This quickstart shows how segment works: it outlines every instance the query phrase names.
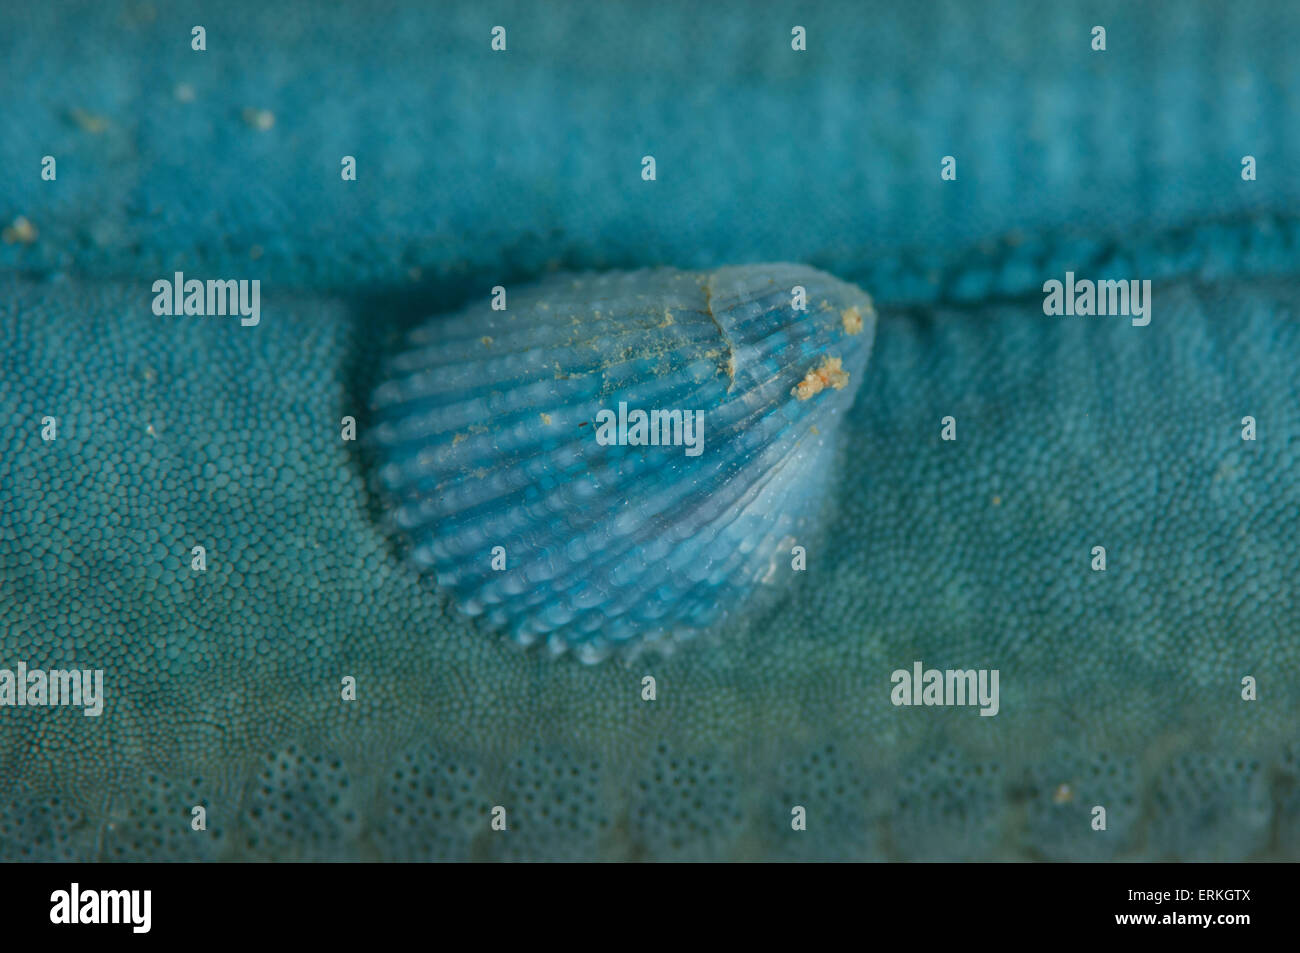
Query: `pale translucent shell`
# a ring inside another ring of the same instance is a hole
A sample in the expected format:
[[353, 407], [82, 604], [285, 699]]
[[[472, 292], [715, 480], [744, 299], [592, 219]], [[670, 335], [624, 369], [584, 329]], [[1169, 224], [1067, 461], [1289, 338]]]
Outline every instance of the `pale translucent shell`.
[[[373, 395], [381, 480], [398, 530], [417, 566], [454, 594], [459, 606], [528, 644], [541, 639], [555, 654], [571, 650], [585, 662], [682, 638], [739, 609], [756, 588], [777, 585], [791, 576], [790, 551], [825, 493], [837, 428], [865, 371], [874, 332], [875, 313], [866, 293], [823, 272], [793, 264], [768, 264], [696, 273], [669, 269], [555, 277], [507, 292], [508, 310], [493, 311], [488, 302], [425, 323], [389, 363]], [[631, 410], [703, 411], [703, 452], [691, 457], [682, 446], [601, 445], [596, 438], [599, 411], [618, 411], [622, 401]], [[806, 293], [806, 312], [792, 307], [796, 286]]]

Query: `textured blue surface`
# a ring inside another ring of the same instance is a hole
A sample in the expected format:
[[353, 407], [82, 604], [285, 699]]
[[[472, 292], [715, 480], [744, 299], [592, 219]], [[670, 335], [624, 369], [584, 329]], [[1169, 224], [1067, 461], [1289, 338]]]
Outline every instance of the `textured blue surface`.
[[[571, 270], [652, 265], [702, 268], [765, 260], [804, 261], [861, 284], [881, 301], [979, 298], [1030, 290], [1064, 263], [1127, 269], [1115, 242], [1157, 230], [1165, 246], [1142, 260], [1142, 273], [1283, 269], [1294, 256], [1300, 162], [1300, 67], [1292, 53], [1300, 11], [1289, 3], [1026, 3], [818, 4], [797, 13], [811, 40], [806, 54], [790, 51], [791, 10], [768, 5], [665, 3], [634, 12], [621, 4], [447, 3], [310, 4], [9, 4], [0, 14], [0, 41], [12, 109], [0, 149], [0, 214], [27, 216], [41, 235], [30, 248], [0, 247], [6, 264], [134, 275], [198, 267], [350, 294], [365, 286], [484, 287], [559, 264]], [[1186, 231], [1249, 214], [1286, 238], [1284, 258], [1272, 240], [1232, 241]], [[36, 177], [42, 154], [59, 158], [60, 183], [46, 188]], [[1259, 180], [1242, 182], [1239, 160], [1248, 153], [1259, 160]], [[489, 30], [506, 24], [510, 50], [491, 53]], [[265, 131], [244, 119], [245, 110], [268, 110], [275, 124]], [[358, 157], [358, 181], [340, 182], [343, 155]], [[1108, 26], [1106, 52], [1089, 48], [1094, 23]], [[190, 50], [190, 28], [207, 28], [207, 53]], [[957, 181], [938, 179], [944, 155], [957, 158]], [[657, 157], [658, 181], [639, 178], [646, 153]], [[102, 120], [102, 131], [87, 132], [86, 115]]]
[[[1296, 258], [1300, 68], [1291, 50], [1300, 13], [1292, 4], [818, 6], [805, 17], [761, 5], [514, 5], [281, 7], [239, 3], [201, 8], [55, 4], [0, 11], [10, 121], [0, 142], [0, 218], [30, 220], [35, 241], [0, 245], [0, 663], [102, 665], [109, 693], [101, 720], [59, 710], [0, 709], [0, 856], [7, 858], [1231, 858], [1300, 856], [1298, 493]], [[650, 265], [701, 266], [799, 259], [860, 283], [882, 306], [873, 356], [840, 443], [831, 522], [788, 600], [733, 617], [668, 659], [592, 668], [523, 651], [462, 621], [393, 549], [373, 487], [376, 462], [338, 439], [341, 416], [364, 416], [379, 364], [414, 323], [552, 269]], [[150, 282], [176, 268], [202, 276], [264, 279], [260, 326], [153, 317]], [[1065, 272], [1156, 280], [1152, 324], [1044, 317], [1038, 287]], [[1001, 713], [890, 706], [889, 672], [912, 663], [1002, 670]], [[507, 24], [510, 52], [490, 54], [488, 30]], [[809, 52], [789, 51], [789, 26], [808, 25]], [[209, 806], [210, 831], [189, 830], [192, 805]], [[196, 541], [212, 554], [205, 575], [188, 569]], [[208, 53], [188, 49], [194, 22], [208, 26]], [[39, 439], [44, 414], [61, 417], [59, 441]], [[1259, 702], [1240, 701], [1242, 675], [1260, 679]], [[343, 154], [358, 156], [358, 182], [338, 179]], [[1108, 26], [1108, 51], [1088, 49], [1094, 22]], [[808, 806], [809, 830], [790, 831], [791, 805]], [[45, 153], [59, 157], [58, 182], [38, 179]], [[1089, 829], [1091, 805], [1108, 807], [1109, 831]], [[494, 804], [510, 811], [510, 832], [489, 829]], [[1259, 158], [1259, 181], [1240, 180], [1243, 154]], [[958, 158], [957, 182], [939, 180], [941, 156]], [[340, 678], [358, 678], [358, 701], [340, 701]], [[245, 119], [246, 108], [275, 113], [269, 130]], [[1096, 544], [1110, 553], [1105, 574], [1088, 568]], [[657, 156], [658, 181], [639, 178], [644, 154]], [[1259, 441], [1239, 439], [1246, 414], [1259, 420]], [[943, 416], [957, 418], [957, 442], [939, 440]], [[657, 678], [658, 700], [642, 701], [643, 676]]]

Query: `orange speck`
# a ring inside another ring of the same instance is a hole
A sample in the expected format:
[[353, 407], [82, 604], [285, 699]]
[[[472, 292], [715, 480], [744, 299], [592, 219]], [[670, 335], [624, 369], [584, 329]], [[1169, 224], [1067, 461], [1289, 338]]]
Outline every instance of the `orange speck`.
[[828, 387], [838, 390], [846, 387], [850, 374], [842, 369], [842, 360], [838, 357], [826, 357], [818, 367], [807, 372], [803, 380], [791, 392], [798, 400], [806, 400]]

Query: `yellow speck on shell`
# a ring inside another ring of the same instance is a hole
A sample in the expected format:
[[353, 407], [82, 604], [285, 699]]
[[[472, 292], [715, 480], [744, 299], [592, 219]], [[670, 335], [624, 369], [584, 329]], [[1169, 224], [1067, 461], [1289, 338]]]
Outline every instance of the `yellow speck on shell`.
[[826, 357], [818, 367], [807, 372], [804, 378], [791, 392], [798, 400], [806, 400], [829, 387], [838, 390], [847, 386], [850, 374], [842, 368], [842, 359], [838, 357]]

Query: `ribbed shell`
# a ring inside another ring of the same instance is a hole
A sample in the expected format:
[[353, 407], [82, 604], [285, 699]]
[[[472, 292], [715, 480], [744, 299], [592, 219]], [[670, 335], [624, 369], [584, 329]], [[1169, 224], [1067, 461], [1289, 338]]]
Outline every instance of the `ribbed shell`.
[[[825, 490], [834, 433], [857, 388], [869, 356], [876, 318], [867, 294], [822, 272], [798, 265], [772, 263], [697, 273], [667, 269], [557, 277], [509, 292], [507, 311], [493, 311], [488, 303], [422, 325], [388, 364], [374, 397], [381, 480], [413, 561], [454, 594], [464, 612], [483, 616], [527, 645], [542, 639], [555, 654], [572, 651], [585, 662], [683, 637], [736, 610], [758, 586], [778, 583], [791, 575], [791, 548]], [[619, 411], [620, 401], [631, 410], [703, 410], [703, 451], [690, 457], [682, 446], [601, 445], [596, 438], [599, 411]], [[792, 308], [794, 287], [806, 289], [807, 311]], [[494, 547], [504, 548], [505, 570], [493, 569]]]

